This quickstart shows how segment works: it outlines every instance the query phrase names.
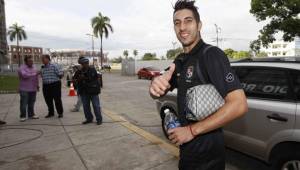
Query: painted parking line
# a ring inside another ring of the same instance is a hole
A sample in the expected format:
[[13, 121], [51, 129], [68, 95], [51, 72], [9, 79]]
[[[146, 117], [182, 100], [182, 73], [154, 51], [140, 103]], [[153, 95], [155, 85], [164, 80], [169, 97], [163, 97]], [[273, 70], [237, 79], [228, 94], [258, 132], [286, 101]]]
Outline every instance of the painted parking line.
[[113, 112], [109, 110], [103, 109], [103, 113], [107, 115], [109, 117], [114, 121], [119, 121], [121, 125], [122, 125], [131, 131], [141, 136], [146, 139], [152, 143], [157, 145], [164, 150], [168, 152], [178, 158], [179, 156], [179, 149], [175, 146], [166, 142], [160, 138], [134, 125], [129, 122], [124, 118], [116, 113]]
[[120, 82], [120, 84], [124, 84], [137, 83], [150, 83], [149, 79], [148, 81], [138, 80], [128, 80], [130, 81], [126, 81]]

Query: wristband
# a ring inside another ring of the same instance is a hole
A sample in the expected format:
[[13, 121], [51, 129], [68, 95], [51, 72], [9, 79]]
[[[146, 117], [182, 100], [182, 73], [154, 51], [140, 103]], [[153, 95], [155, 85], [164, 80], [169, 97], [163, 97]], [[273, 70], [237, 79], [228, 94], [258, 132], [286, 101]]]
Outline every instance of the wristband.
[[193, 137], [194, 137], [198, 136], [194, 134], [192, 130], [191, 125], [189, 125], [189, 128], [191, 133]]

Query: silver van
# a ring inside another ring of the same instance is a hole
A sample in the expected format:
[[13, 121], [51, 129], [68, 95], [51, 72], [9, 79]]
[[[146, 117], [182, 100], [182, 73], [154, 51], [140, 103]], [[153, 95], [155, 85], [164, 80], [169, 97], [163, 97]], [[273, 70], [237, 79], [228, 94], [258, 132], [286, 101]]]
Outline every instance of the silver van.
[[[284, 170], [300, 170], [300, 58], [296, 57], [290, 58], [276, 58], [254, 59], [249, 59], [231, 62], [231, 66], [235, 71], [239, 78], [247, 96], [249, 110], [244, 117], [236, 120], [224, 127], [225, 143], [227, 147], [234, 149], [262, 160], [272, 165], [273, 169]], [[167, 108], [177, 114], [176, 89], [156, 101], [158, 111], [163, 121], [164, 117], [164, 110]], [[165, 129], [163, 128], [165, 134]]]

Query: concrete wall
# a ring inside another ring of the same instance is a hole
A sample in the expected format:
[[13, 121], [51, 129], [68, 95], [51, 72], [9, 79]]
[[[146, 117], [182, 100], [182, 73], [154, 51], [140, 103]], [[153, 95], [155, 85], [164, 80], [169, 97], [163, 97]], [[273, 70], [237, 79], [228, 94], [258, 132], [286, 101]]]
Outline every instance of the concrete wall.
[[122, 66], [121, 74], [125, 76], [128, 75], [126, 76], [131, 76], [135, 75], [135, 61], [127, 60], [122, 60], [122, 64], [121, 68]]
[[136, 74], [140, 68], [147, 67], [151, 66], [157, 68], [161, 70], [163, 70], [169, 66], [173, 61], [174, 60], [162, 60], [144, 61], [134, 61], [122, 60], [122, 75], [136, 75]]

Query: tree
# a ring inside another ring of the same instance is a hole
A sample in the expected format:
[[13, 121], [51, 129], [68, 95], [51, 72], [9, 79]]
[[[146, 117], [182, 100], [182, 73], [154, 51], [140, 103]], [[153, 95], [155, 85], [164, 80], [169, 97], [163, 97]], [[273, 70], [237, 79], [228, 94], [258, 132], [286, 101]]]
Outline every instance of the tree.
[[135, 60], [138, 54], [138, 52], [135, 48], [135, 50], [133, 50], [133, 54], [135, 58]]
[[261, 52], [257, 54], [256, 53], [256, 57], [268, 57], [268, 54], [265, 52]]
[[251, 57], [251, 55], [249, 51], [236, 51], [234, 52], [233, 53], [233, 59], [241, 59]]
[[17, 42], [17, 47], [18, 63], [18, 64], [20, 68], [21, 61], [21, 57], [19, 53], [19, 41], [25, 40], [27, 39], [27, 35], [24, 29], [24, 26], [20, 26], [17, 23], [13, 24], [13, 25], [9, 27], [8, 33], [10, 41], [14, 41], [15, 39]]
[[112, 63], [121, 63], [122, 61], [122, 57], [120, 55], [118, 58], [114, 58], [112, 61]]
[[156, 56], [156, 54], [154, 53], [145, 53], [142, 59], [143, 60], [159, 60]]
[[101, 64], [101, 69], [103, 66], [103, 35], [106, 38], [108, 38], [109, 34], [109, 31], [113, 33], [113, 28], [110, 23], [110, 18], [106, 16], [103, 16], [100, 11], [98, 14], [98, 16], [96, 16], [91, 19], [91, 23], [93, 30], [94, 36], [98, 38], [100, 37], [100, 46]]
[[258, 22], [265, 21], [269, 21], [269, 23], [263, 27], [257, 40], [251, 42], [250, 48], [255, 52], [258, 53], [261, 45], [267, 47], [269, 43], [272, 43], [275, 39], [274, 35], [279, 32], [283, 32], [283, 41], [293, 41], [296, 36], [300, 36], [300, 19], [299, 15], [300, 11], [300, 0], [271, 0], [273, 1], [267, 0], [251, 0], [251, 8], [250, 12], [255, 16]]
[[235, 56], [233, 55], [235, 51], [233, 49], [229, 48], [227, 49], [225, 49], [224, 52], [225, 53], [227, 57], [232, 58]]
[[183, 52], [183, 49], [179, 47], [180, 48], [174, 49], [172, 49], [168, 50], [166, 55], [167, 57], [167, 59], [175, 59], [177, 56], [178, 55]]
[[128, 59], [129, 54], [128, 50], [124, 50], [123, 53], [123, 57], [124, 55], [125, 59]]

